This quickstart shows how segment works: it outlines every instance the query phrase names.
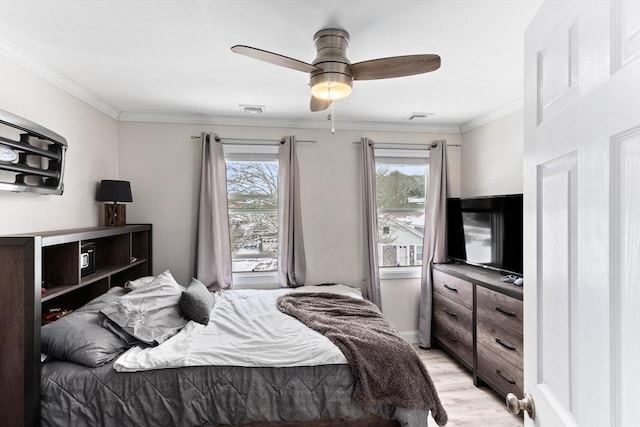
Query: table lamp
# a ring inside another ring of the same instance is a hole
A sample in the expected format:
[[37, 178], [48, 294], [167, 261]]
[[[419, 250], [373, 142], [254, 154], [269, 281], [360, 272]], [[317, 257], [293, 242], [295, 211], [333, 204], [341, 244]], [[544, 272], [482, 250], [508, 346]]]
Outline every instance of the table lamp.
[[126, 205], [122, 204], [118, 204], [118, 202], [132, 202], [131, 186], [129, 181], [113, 180], [101, 180], [96, 197], [96, 201], [114, 202], [104, 204], [104, 218], [105, 226], [122, 226], [126, 225]]

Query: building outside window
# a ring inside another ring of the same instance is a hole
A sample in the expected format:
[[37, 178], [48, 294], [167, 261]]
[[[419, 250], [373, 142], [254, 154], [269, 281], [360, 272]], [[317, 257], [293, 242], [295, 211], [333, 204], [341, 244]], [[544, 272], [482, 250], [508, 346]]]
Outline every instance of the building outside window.
[[403, 267], [420, 266], [422, 262], [423, 239], [425, 226], [425, 210], [428, 170], [428, 150], [375, 149], [376, 163], [376, 184], [378, 220], [378, 257], [380, 267]]
[[229, 220], [233, 273], [277, 271], [278, 240], [278, 166], [277, 147], [269, 146], [231, 146], [225, 146], [225, 151]]

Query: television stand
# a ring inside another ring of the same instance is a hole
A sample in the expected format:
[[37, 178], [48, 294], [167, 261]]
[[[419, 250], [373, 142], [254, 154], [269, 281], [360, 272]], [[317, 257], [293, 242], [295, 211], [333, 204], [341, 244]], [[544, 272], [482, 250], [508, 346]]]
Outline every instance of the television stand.
[[433, 278], [433, 339], [436, 344], [459, 361], [472, 372], [475, 386], [488, 385], [502, 397], [511, 392], [519, 396], [523, 395], [523, 289], [510, 283], [502, 282], [503, 273], [481, 267], [460, 263], [434, 265]]

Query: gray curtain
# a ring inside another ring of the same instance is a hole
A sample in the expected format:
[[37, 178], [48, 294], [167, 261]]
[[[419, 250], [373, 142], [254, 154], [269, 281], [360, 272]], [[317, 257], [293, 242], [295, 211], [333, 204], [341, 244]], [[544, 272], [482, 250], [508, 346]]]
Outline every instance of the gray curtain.
[[295, 287], [304, 285], [306, 273], [306, 264], [303, 235], [300, 197], [299, 176], [295, 136], [289, 136], [284, 138], [279, 150], [279, 166], [278, 173], [279, 191], [278, 200], [279, 216], [278, 239], [278, 278], [282, 287]]
[[432, 291], [433, 287], [432, 264], [446, 261], [445, 245], [446, 241], [446, 215], [447, 179], [446, 140], [434, 142], [430, 150], [429, 169], [429, 177], [427, 199], [425, 210], [425, 228], [423, 244], [423, 251], [419, 325], [419, 347], [431, 348], [432, 304]]
[[363, 296], [368, 299], [381, 308], [380, 278], [379, 278], [377, 245], [378, 243], [378, 226], [376, 200], [376, 174], [373, 141], [367, 138], [361, 138], [361, 155], [363, 195], [363, 219], [362, 223], [363, 227], [364, 251], [364, 286], [362, 290]]
[[207, 133], [202, 133], [201, 137], [202, 145], [202, 153], [196, 246], [196, 278], [205, 284], [211, 290], [231, 288], [232, 283], [231, 249], [229, 231], [227, 198], [226, 167], [222, 145], [215, 137]]

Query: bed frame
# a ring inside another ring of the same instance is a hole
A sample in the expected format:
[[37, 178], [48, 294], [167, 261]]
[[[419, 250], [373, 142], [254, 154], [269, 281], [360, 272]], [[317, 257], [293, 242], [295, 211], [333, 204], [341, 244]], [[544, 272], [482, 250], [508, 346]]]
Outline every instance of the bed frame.
[[378, 416], [368, 416], [359, 419], [351, 420], [338, 420], [326, 419], [308, 422], [286, 422], [258, 423], [244, 424], [240, 426], [221, 425], [216, 427], [401, 427], [397, 420], [388, 420]]

